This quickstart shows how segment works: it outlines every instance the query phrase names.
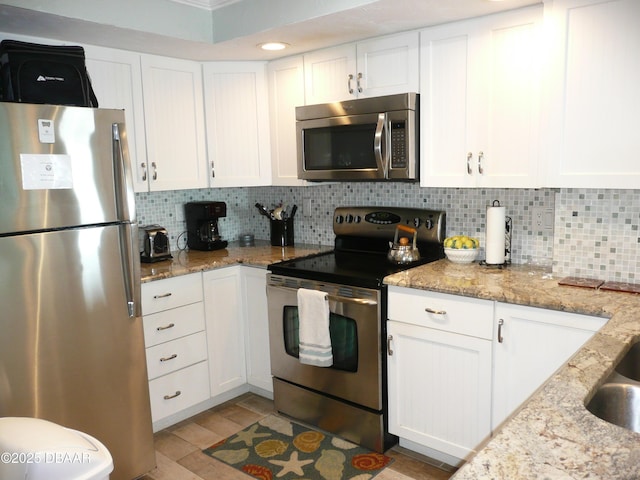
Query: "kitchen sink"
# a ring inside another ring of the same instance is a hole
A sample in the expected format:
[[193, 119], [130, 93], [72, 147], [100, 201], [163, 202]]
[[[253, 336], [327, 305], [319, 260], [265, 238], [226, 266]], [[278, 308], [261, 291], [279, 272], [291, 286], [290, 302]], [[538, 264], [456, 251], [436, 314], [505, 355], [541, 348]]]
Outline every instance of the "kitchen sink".
[[640, 433], [640, 341], [635, 343], [615, 367], [613, 371], [607, 379], [598, 389], [593, 397], [586, 406], [587, 410], [596, 416], [608, 422], [628, 429], [632, 431]]
[[615, 368], [615, 371], [620, 374], [635, 381], [640, 381], [640, 342], [636, 342], [631, 348], [625, 356], [621, 360]]
[[587, 409], [596, 416], [606, 421], [625, 428], [640, 433], [640, 385], [634, 385], [622, 383], [604, 383], [597, 391], [593, 398], [587, 405]]

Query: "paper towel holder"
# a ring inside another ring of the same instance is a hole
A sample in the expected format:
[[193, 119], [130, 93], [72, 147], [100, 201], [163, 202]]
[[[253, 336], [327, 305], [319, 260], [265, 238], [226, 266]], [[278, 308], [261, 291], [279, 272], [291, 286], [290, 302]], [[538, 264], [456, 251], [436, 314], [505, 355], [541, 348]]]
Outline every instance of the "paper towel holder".
[[[480, 261], [479, 264], [486, 267], [502, 269], [511, 264], [512, 244], [512, 218], [508, 216], [505, 216], [505, 259], [504, 263], [498, 264], [489, 264], [484, 260]], [[493, 207], [497, 207], [501, 206], [499, 200], [495, 200], [491, 203]]]

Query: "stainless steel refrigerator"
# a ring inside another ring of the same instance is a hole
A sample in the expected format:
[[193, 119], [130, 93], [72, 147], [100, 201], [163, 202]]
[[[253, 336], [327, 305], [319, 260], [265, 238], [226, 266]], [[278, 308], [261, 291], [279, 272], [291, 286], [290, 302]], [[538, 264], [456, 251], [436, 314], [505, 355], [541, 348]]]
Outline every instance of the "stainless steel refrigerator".
[[153, 469], [155, 460], [140, 305], [139, 258], [133, 188], [127, 146], [123, 111], [0, 102], [0, 416], [22, 416], [42, 418], [88, 433], [104, 443], [114, 458], [113, 479], [133, 479]]

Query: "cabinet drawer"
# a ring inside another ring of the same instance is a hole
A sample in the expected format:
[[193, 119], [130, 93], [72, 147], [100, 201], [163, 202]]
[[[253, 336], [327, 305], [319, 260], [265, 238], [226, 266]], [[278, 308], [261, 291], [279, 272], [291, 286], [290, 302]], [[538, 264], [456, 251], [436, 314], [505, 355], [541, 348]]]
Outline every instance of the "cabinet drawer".
[[181, 307], [144, 316], [143, 321], [145, 344], [147, 348], [204, 330], [205, 324], [203, 303], [199, 302]]
[[487, 339], [491, 339], [493, 334], [493, 315], [494, 303], [491, 301], [400, 287], [389, 286], [388, 319], [421, 326]]
[[160, 344], [146, 349], [146, 356], [148, 375], [150, 380], [207, 359], [207, 352], [206, 335], [204, 331], [195, 334], [180, 338], [170, 342]]
[[144, 316], [161, 311], [201, 301], [203, 300], [201, 273], [196, 273], [142, 284], [142, 309]]
[[152, 421], [155, 422], [210, 398], [208, 362], [202, 362], [153, 380], [149, 382], [150, 400], [151, 405]]

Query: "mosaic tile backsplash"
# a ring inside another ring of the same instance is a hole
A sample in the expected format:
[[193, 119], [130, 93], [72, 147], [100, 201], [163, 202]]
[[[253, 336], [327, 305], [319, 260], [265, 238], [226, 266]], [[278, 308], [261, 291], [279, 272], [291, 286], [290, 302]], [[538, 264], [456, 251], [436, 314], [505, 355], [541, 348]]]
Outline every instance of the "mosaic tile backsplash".
[[[332, 215], [335, 207], [348, 205], [403, 206], [444, 210], [447, 214], [447, 235], [465, 234], [478, 237], [484, 246], [486, 208], [498, 199], [513, 223], [511, 259], [513, 263], [552, 266], [554, 274], [561, 276], [571, 275], [640, 284], [640, 190], [553, 189], [486, 189], [422, 188], [417, 185], [402, 183], [338, 183], [299, 187], [255, 187], [210, 189], [141, 193], [135, 195], [139, 224], [158, 223], [168, 228], [173, 249], [185, 248], [185, 224], [179, 213], [186, 202], [204, 200], [224, 201], [227, 205], [227, 216], [219, 221], [220, 231], [224, 239], [235, 241], [242, 233], [253, 233], [256, 239], [269, 239], [269, 222], [254, 206], [257, 201], [270, 208], [281, 203], [298, 205], [294, 226], [296, 243], [333, 245]], [[538, 230], [533, 223], [532, 207], [542, 207], [554, 211], [553, 230]], [[484, 259], [483, 248], [478, 258]], [[304, 204], [311, 207], [305, 211]]]

